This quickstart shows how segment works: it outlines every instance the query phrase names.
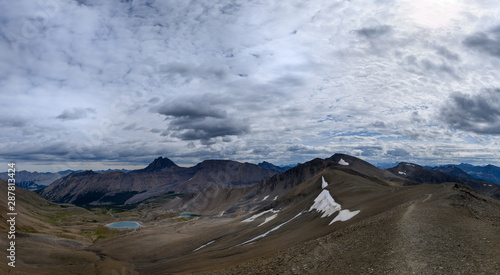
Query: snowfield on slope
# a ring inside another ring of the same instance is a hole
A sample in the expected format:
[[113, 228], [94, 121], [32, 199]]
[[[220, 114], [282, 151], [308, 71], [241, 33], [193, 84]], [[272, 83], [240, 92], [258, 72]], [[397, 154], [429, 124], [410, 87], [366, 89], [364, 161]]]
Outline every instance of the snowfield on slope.
[[323, 176], [322, 177], [322, 187], [323, 189], [327, 187], [328, 185], [328, 184], [325, 180]]
[[338, 164], [346, 166], [350, 164], [341, 158], [338, 163]]
[[265, 214], [270, 213], [270, 212], [275, 213], [279, 212], [279, 210], [270, 209], [254, 215], [253, 216], [242, 221], [240, 222], [252, 222], [259, 217]]
[[277, 230], [284, 225], [296, 218], [302, 214], [302, 212], [301, 212], [289, 220], [275, 227], [263, 234], [257, 236], [236, 246], [242, 246], [253, 242], [268, 235], [270, 233]]
[[336, 202], [330, 194], [328, 190], [324, 189], [329, 185], [322, 176], [322, 186], [323, 190], [314, 201], [314, 204], [310, 207], [309, 211], [316, 210], [322, 214], [321, 218], [327, 217], [333, 214], [339, 210], [339, 214], [331, 221], [329, 225], [337, 221], [346, 221], [350, 219], [356, 215], [361, 211], [359, 210], [355, 211], [343, 210], [342, 209], [340, 204]]
[[330, 225], [333, 223], [337, 221], [346, 221], [350, 219], [356, 215], [361, 211], [359, 210], [355, 211], [351, 211], [346, 209], [342, 210], [339, 213], [329, 224]]
[[215, 242], [215, 240], [211, 241], [205, 244], [194, 250], [192, 251], [195, 252], [211, 244]]
[[268, 222], [276, 218], [278, 214], [275, 214], [271, 216], [266, 218], [265, 221], [258, 225], [258, 227], [263, 225]]
[[341, 210], [341, 205], [335, 202], [335, 201], [330, 194], [328, 190], [323, 190], [314, 201], [315, 203], [310, 207], [309, 211], [316, 209], [318, 212], [323, 213], [321, 217], [321, 218], [329, 216], [335, 213], [336, 212]]

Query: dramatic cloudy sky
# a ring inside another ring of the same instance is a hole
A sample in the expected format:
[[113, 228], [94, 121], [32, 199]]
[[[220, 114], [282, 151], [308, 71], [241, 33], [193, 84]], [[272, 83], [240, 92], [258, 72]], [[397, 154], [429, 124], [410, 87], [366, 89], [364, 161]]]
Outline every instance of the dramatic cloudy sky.
[[159, 156], [169, 157], [178, 164], [191, 165], [205, 159], [230, 159], [257, 163], [265, 160], [278, 164], [297, 163], [342, 152], [358, 156], [375, 164], [408, 161], [424, 164], [467, 163], [500, 165], [500, 4], [495, 0], [418, 0], [299, 0], [135, 1], [52, 0], [48, 1], [0, 1], [0, 158], [6, 163], [14, 159], [20, 169], [47, 171], [87, 168], [140, 167]]

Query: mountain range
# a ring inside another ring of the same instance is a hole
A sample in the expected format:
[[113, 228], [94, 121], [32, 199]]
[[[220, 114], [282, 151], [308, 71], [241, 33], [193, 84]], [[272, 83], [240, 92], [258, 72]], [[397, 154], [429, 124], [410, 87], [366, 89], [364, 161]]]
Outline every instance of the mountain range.
[[463, 163], [458, 165], [449, 165], [434, 167], [432, 168], [433, 170], [446, 169], [446, 167], [454, 167], [459, 169], [463, 171], [476, 179], [487, 181], [498, 184], [500, 184], [500, 167], [494, 166], [495, 165], [477, 166]]
[[[70, 170], [61, 171], [53, 173], [49, 172], [42, 172], [44, 173], [36, 172], [31, 172], [23, 170], [16, 172], [16, 185], [24, 189], [32, 191], [42, 189], [54, 182], [56, 180], [72, 173], [82, 172], [83, 170], [76, 171]], [[94, 171], [97, 173], [105, 173], [109, 172], [120, 171], [126, 173], [130, 170], [122, 169], [107, 169], [109, 170], [104, 170]], [[0, 179], [6, 181], [10, 178], [7, 172], [0, 172]]]
[[[99, 206], [83, 208], [71, 204], [51, 202], [32, 192], [19, 189], [16, 198], [19, 223], [17, 236], [19, 261], [15, 271], [21, 274], [171, 274], [186, 273], [209, 274], [463, 274], [479, 273], [493, 274], [500, 270], [500, 234], [500, 201], [494, 198], [497, 185], [432, 170], [410, 163], [402, 163], [390, 169], [382, 170], [356, 157], [340, 154], [324, 159], [314, 159], [280, 173], [257, 166], [229, 161], [205, 161], [193, 167], [181, 169], [166, 158], [159, 158], [147, 167], [124, 175], [118, 172], [99, 174], [89, 171], [71, 174], [49, 186], [52, 191], [44, 194], [54, 195], [61, 191], [77, 201], [84, 185], [110, 187], [103, 180], [111, 180], [123, 187], [140, 185], [136, 179], [157, 179], [158, 185], [139, 194], [148, 194], [147, 198], [129, 206]], [[141, 228], [116, 230], [103, 226], [109, 222], [131, 220], [141, 223]], [[260, 171], [263, 179], [243, 182], [240, 175], [246, 176]], [[0, 203], [3, 218], [7, 218], [6, 199], [2, 196]], [[489, 188], [477, 190], [472, 189], [477, 184], [486, 184]], [[159, 179], [179, 179], [174, 183], [166, 184]], [[6, 183], [2, 181], [0, 192], [6, 192]], [[8, 273], [7, 266], [0, 266], [0, 272]], [[0, 229], [7, 232], [7, 224], [1, 224]], [[6, 245], [6, 238], [0, 238], [1, 245]], [[147, 193], [156, 188], [163, 191]]]
[[41, 195], [51, 200], [58, 202], [72, 203], [82, 205], [131, 204], [145, 200], [151, 197], [172, 193], [194, 193], [210, 187], [221, 188], [228, 188], [243, 187], [253, 185], [264, 179], [279, 173], [279, 171], [263, 168], [255, 164], [243, 163], [227, 160], [206, 160], [190, 168], [180, 167], [167, 158], [159, 157], [145, 168], [124, 173], [120, 172], [112, 172], [101, 174], [90, 171], [86, 171], [78, 173], [73, 173], [63, 178], [57, 180], [49, 186], [40, 191]]
[[[492, 165], [478, 166], [463, 163], [458, 165], [454, 164], [435, 166], [423, 166], [424, 168], [452, 175], [461, 178], [473, 179], [487, 181], [498, 184], [500, 184], [500, 167]], [[56, 180], [72, 173], [79, 173], [85, 170], [66, 170], [54, 173], [46, 172], [41, 173], [37, 172], [20, 171], [16, 176], [18, 186], [25, 189], [33, 191], [45, 188]], [[266, 161], [256, 164], [263, 168], [283, 172], [301, 164], [282, 166], [278, 166]], [[134, 170], [120, 169], [108, 169], [106, 170], [98, 170], [93, 172], [101, 174], [112, 172], [120, 172], [127, 173]], [[0, 179], [8, 180], [8, 172], [0, 172]]]
[[[159, 157], [143, 169], [134, 170], [127, 173], [117, 172], [98, 173], [91, 171], [72, 173], [55, 181], [49, 186], [38, 192], [43, 196], [56, 202], [73, 203], [79, 205], [102, 205], [135, 204], [153, 197], [169, 194], [178, 194], [190, 196], [206, 189], [214, 188], [218, 189], [225, 188], [250, 187], [250, 189], [261, 190], [265, 188], [255, 184], [274, 175], [283, 173], [283, 177], [289, 172], [294, 172], [294, 167], [284, 171], [280, 167], [264, 162], [258, 165], [227, 160], [210, 160], [204, 161], [192, 167], [180, 167], [168, 158]], [[473, 188], [493, 198], [500, 199], [500, 185], [479, 181], [456, 166], [436, 167], [429, 169], [415, 164], [401, 163], [392, 168], [381, 170], [370, 164], [359, 159], [347, 155], [337, 154], [331, 158], [340, 158], [347, 163], [351, 160], [355, 165], [350, 169], [356, 169], [357, 165], [364, 162], [362, 170], [368, 170], [382, 180], [393, 180], [404, 185], [429, 184], [448, 182], [456, 182]], [[270, 196], [287, 190], [289, 184], [279, 186], [285, 190], [269, 190]], [[305, 180], [310, 174], [293, 178], [299, 182]]]

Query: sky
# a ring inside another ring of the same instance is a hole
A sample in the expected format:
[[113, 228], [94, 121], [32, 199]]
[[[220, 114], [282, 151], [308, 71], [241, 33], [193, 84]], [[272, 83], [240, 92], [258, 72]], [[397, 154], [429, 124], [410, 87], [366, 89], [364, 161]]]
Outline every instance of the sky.
[[500, 5], [497, 1], [425, 0], [344, 0], [293, 0], [135, 1], [50, 0], [46, 1], [0, 1], [0, 159], [6, 164], [15, 161], [19, 170], [54, 171], [73, 169], [141, 168], [159, 156], [167, 157], [180, 165], [190, 166], [207, 159], [225, 159], [256, 163], [268, 161], [278, 165], [292, 164], [330, 156], [337, 152], [356, 156], [375, 164], [406, 161], [427, 165], [465, 162], [478, 165], [500, 164]]

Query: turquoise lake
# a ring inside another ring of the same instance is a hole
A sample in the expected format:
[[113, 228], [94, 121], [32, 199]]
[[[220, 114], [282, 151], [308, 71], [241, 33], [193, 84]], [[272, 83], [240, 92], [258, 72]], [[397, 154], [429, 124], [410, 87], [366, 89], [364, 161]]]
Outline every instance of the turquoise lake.
[[140, 224], [136, 222], [130, 221], [122, 221], [118, 222], [112, 223], [105, 225], [112, 228], [135, 228], [140, 227]]

